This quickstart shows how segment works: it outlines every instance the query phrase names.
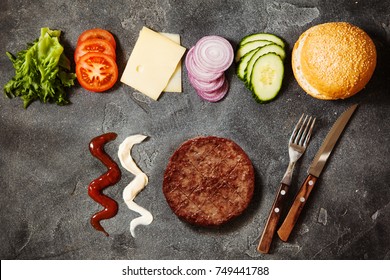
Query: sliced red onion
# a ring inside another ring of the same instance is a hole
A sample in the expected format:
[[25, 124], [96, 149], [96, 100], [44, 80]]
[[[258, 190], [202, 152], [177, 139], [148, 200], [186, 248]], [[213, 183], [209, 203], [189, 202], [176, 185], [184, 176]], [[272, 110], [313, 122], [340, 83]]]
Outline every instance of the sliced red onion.
[[203, 99], [210, 102], [216, 102], [221, 100], [226, 94], [228, 92], [229, 86], [227, 79], [225, 79], [225, 81], [223, 85], [218, 89], [214, 91], [210, 92], [206, 92], [198, 90], [197, 89], [197, 94]]
[[220, 77], [214, 80], [206, 82], [205, 81], [201, 81], [197, 79], [190, 74], [188, 74], [189, 80], [193, 87], [197, 90], [203, 91], [206, 92], [211, 92], [216, 90], [223, 86], [223, 85], [225, 81], [225, 75], [223, 75]]
[[195, 46], [192, 46], [187, 53], [185, 60], [185, 64], [188, 72], [191, 76], [200, 81], [203, 81], [208, 82], [217, 79], [223, 75], [223, 72], [218, 73], [214, 73], [202, 70], [196, 64], [194, 60], [194, 54]]
[[189, 49], [186, 56], [185, 61], [189, 79], [191, 84], [195, 89], [198, 95], [205, 100], [212, 102], [216, 102], [222, 99], [228, 91], [229, 87], [229, 83], [225, 77], [224, 72], [229, 68], [233, 61], [234, 57], [233, 49], [230, 43], [225, 39], [219, 36], [205, 36], [198, 41], [195, 46]]
[[225, 38], [218, 36], [213, 35], [209, 36], [206, 36], [202, 38], [197, 42], [193, 51], [194, 53], [193, 58], [196, 65], [201, 69], [208, 72], [217, 73], [223, 72], [227, 70], [233, 62], [234, 56], [234, 52], [232, 47], [230, 43]]

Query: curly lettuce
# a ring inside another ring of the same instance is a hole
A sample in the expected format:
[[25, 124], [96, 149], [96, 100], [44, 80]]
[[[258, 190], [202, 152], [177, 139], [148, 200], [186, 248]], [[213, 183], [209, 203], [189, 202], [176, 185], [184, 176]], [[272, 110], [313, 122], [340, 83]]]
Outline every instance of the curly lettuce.
[[15, 67], [15, 75], [4, 87], [5, 95], [10, 98], [19, 97], [23, 100], [24, 108], [26, 108], [34, 101], [39, 100], [44, 103], [55, 103], [59, 105], [64, 105], [70, 103], [65, 88], [73, 86], [76, 75], [70, 71], [70, 60], [65, 56], [63, 46], [59, 43], [59, 38], [61, 34], [61, 30], [51, 30], [48, 28], [41, 28], [41, 34], [39, 38], [33, 42], [27, 45], [27, 49], [19, 52], [15, 56], [9, 52], [5, 52]]

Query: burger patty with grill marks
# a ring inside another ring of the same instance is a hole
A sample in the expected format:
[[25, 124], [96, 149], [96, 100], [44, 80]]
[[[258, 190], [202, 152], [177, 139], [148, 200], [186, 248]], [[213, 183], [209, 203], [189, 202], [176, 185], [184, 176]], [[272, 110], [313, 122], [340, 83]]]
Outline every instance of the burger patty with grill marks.
[[211, 136], [193, 138], [183, 143], [174, 153], [171, 157], [164, 174], [163, 187], [163, 192], [170, 207], [178, 217], [192, 224], [202, 226], [219, 226], [239, 215], [246, 209], [250, 202], [254, 191], [254, 170], [251, 161], [242, 148], [234, 142], [229, 139]]

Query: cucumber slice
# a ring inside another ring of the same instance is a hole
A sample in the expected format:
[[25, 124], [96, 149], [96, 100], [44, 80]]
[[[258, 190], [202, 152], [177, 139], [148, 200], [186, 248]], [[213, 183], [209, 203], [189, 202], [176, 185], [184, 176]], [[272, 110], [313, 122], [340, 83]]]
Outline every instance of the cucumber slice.
[[245, 84], [249, 89], [250, 87], [251, 82], [250, 82], [252, 70], [254, 65], [258, 58], [265, 54], [270, 53], [275, 53], [281, 57], [283, 61], [286, 55], [286, 54], [283, 48], [278, 45], [274, 44], [272, 44], [260, 48], [251, 56], [250, 60], [247, 64], [247, 65], [244, 76], [245, 76], [244, 80]]
[[283, 49], [285, 46], [285, 44], [283, 40], [277, 36], [273, 34], [265, 33], [256, 33], [245, 36], [241, 41], [240, 40], [239, 47], [249, 42], [259, 40], [265, 40], [270, 41], [282, 47]]
[[273, 43], [274, 42], [263, 40], [255, 40], [257, 41], [252, 41], [245, 44], [239, 47], [236, 53], [235, 61], [237, 62], [246, 54], [255, 49], [259, 47], [262, 47]]
[[280, 56], [274, 53], [268, 53], [258, 58], [254, 64], [251, 75], [251, 89], [254, 97], [256, 101], [260, 103], [264, 103], [270, 101], [276, 97], [281, 88], [284, 74], [284, 68], [283, 61]]
[[245, 75], [247, 66], [252, 57], [260, 48], [255, 48], [257, 49], [252, 50], [243, 56], [240, 60], [238, 64], [237, 71], [237, 76], [243, 81], [245, 81]]

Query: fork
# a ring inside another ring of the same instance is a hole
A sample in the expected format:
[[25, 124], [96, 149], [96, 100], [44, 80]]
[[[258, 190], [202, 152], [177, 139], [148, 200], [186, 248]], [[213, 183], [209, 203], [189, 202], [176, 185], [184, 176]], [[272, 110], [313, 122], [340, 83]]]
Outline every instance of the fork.
[[295, 164], [305, 151], [310, 139], [315, 122], [315, 118], [310, 117], [302, 115], [295, 127], [289, 141], [288, 147], [289, 155], [289, 164], [281, 182], [264, 229], [258, 245], [257, 250], [262, 253], [268, 253], [280, 216], [285, 199], [286, 199], [288, 190], [290, 185]]

